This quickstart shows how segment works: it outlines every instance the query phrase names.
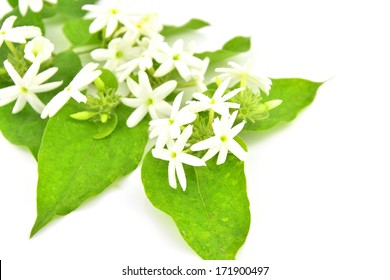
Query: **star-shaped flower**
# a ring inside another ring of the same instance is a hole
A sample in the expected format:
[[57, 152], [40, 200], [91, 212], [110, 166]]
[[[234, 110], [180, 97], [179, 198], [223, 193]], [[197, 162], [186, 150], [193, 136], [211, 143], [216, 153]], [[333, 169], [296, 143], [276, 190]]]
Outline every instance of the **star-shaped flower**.
[[259, 88], [267, 94], [268, 94], [272, 84], [272, 82], [269, 78], [264, 75], [259, 75], [253, 74], [250, 70], [253, 63], [249, 62], [243, 67], [238, 64], [234, 62], [227, 63], [232, 67], [230, 68], [217, 68], [215, 71], [223, 74], [218, 76], [222, 80], [230, 79], [230, 87], [240, 82], [242, 87], [248, 86], [252, 89], [254, 93], [259, 93]]
[[213, 128], [215, 136], [213, 136], [207, 139], [197, 143], [191, 146], [191, 151], [199, 151], [208, 149], [202, 160], [207, 161], [218, 153], [217, 165], [223, 164], [226, 160], [228, 151], [232, 152], [236, 157], [243, 161], [246, 159], [246, 152], [234, 139], [244, 127], [245, 123], [244, 121], [237, 125], [232, 127], [234, 123], [237, 116], [238, 111], [236, 111], [231, 115], [223, 115], [221, 119], [217, 118], [213, 121]]
[[211, 109], [221, 115], [228, 114], [230, 108], [236, 109], [240, 107], [240, 104], [230, 102], [226, 102], [230, 99], [243, 90], [243, 88], [239, 88], [224, 94], [229, 86], [230, 80], [231, 79], [227, 79], [221, 84], [215, 92], [212, 98], [209, 97], [202, 93], [197, 92], [193, 94], [193, 98], [199, 101], [189, 101], [188, 103], [194, 112], [198, 112]]
[[150, 138], [154, 138], [157, 137], [156, 148], [162, 148], [172, 139], [178, 138], [181, 132], [181, 126], [183, 126], [193, 122], [196, 118], [196, 114], [187, 110], [189, 108], [185, 107], [180, 110], [180, 108], [184, 92], [180, 92], [176, 97], [173, 103], [172, 110], [169, 118], [165, 118], [161, 119], [153, 120], [149, 123], [151, 127]]
[[161, 64], [154, 74], [155, 77], [160, 77], [164, 76], [176, 68], [180, 75], [185, 81], [189, 81], [192, 77], [190, 68], [193, 67], [200, 69], [202, 68], [202, 60], [193, 56], [193, 53], [188, 51], [184, 50], [184, 43], [182, 39], [178, 39], [173, 45], [171, 49], [168, 45], [162, 46], [162, 51], [165, 54], [155, 58]]
[[88, 15], [87, 14], [86, 18], [94, 18], [94, 21], [90, 24], [89, 30], [91, 33], [95, 33], [106, 28], [105, 37], [107, 38], [111, 36], [117, 29], [119, 23], [122, 23], [125, 27], [133, 24], [130, 18], [130, 14], [125, 12], [127, 10], [121, 6], [119, 1], [113, 0], [109, 4], [103, 5], [85, 5], [81, 8], [92, 13]]
[[12, 113], [15, 114], [21, 111], [28, 102], [36, 112], [41, 113], [45, 106], [35, 94], [38, 93], [47, 92], [56, 88], [62, 84], [62, 81], [56, 82], [52, 82], [44, 84], [44, 82], [51, 78], [59, 69], [54, 67], [46, 70], [38, 74], [40, 66], [39, 62], [33, 63], [22, 78], [8, 60], [5, 60], [4, 67], [15, 84], [16, 85], [0, 89], [0, 106], [6, 105], [16, 100], [15, 106], [13, 108]]
[[26, 39], [28, 39], [36, 37], [41, 35], [41, 31], [38, 27], [30, 26], [13, 27], [13, 25], [17, 18], [16, 16], [11, 16], [6, 19], [5, 20], [1, 28], [0, 29], [0, 47], [1, 47], [4, 41], [23, 44], [26, 43]]
[[81, 102], [86, 103], [87, 97], [80, 92], [87, 88], [89, 84], [90, 84], [101, 75], [102, 72], [100, 70], [96, 70], [100, 64], [94, 63], [89, 63], [80, 70], [78, 74], [74, 77], [72, 81], [48, 103], [41, 114], [41, 118], [45, 118], [54, 116], [71, 98], [75, 99], [79, 103]]
[[173, 92], [177, 85], [177, 81], [169, 81], [165, 83], [154, 89], [152, 89], [149, 79], [147, 75], [144, 71], [139, 71], [138, 76], [139, 80], [139, 84], [130, 78], [127, 79], [127, 84], [131, 92], [136, 98], [121, 98], [122, 103], [125, 105], [136, 109], [130, 116], [127, 121], [127, 125], [130, 127], [134, 127], [149, 113], [152, 119], [157, 119], [169, 115], [171, 111], [171, 105], [164, 100], [169, 94]]
[[96, 49], [91, 52], [92, 58], [97, 61], [105, 61], [104, 69], [105, 68], [113, 71], [117, 69], [118, 66], [123, 64], [127, 62], [128, 60], [136, 58], [138, 54], [137, 48], [132, 48], [138, 38], [127, 32], [122, 38], [116, 38], [109, 42], [107, 49]]
[[189, 124], [175, 142], [171, 141], [168, 142], [167, 149], [163, 148], [156, 148], [152, 150], [153, 157], [168, 161], [169, 161], [168, 168], [168, 173], [169, 185], [173, 188], [177, 189], [176, 177], [176, 173], [179, 180], [179, 182], [183, 190], [185, 191], [187, 186], [187, 182], [185, 172], [183, 167], [183, 163], [188, 165], [195, 166], [206, 166], [204, 160], [198, 158], [192, 155], [186, 153], [182, 150], [185, 148], [186, 144], [192, 133], [192, 126]]

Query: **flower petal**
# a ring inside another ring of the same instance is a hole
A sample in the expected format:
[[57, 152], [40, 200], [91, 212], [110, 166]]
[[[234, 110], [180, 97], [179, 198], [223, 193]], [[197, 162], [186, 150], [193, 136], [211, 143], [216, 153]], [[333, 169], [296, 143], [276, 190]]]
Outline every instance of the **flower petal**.
[[175, 164], [177, 174], [179, 181], [180, 184], [184, 192], [186, 190], [187, 182], [185, 172], [183, 166], [181, 162], [176, 161]]
[[153, 91], [153, 97], [160, 100], [163, 99], [173, 92], [177, 85], [177, 82], [173, 80], [171, 80], [161, 85], [155, 89]]
[[101, 30], [107, 25], [108, 19], [105, 17], [97, 17], [91, 24], [89, 27], [89, 32], [91, 33], [95, 33]]
[[59, 93], [46, 105], [46, 106], [42, 112], [41, 117], [41, 118], [45, 119], [45, 118], [54, 116], [67, 102], [70, 98], [69, 94], [67, 92], [63, 91]]
[[41, 100], [34, 94], [28, 94], [26, 97], [27, 102], [28, 102], [33, 109], [38, 113], [41, 114], [44, 108], [45, 108], [45, 104], [43, 104]]
[[61, 86], [63, 82], [61, 81], [57, 82], [55, 82], [47, 83], [42, 85], [34, 86], [30, 88], [31, 91], [36, 93], [47, 92], [59, 87], [60, 86]]
[[142, 105], [136, 109], [130, 116], [127, 121], [127, 126], [131, 128], [136, 126], [146, 115], [148, 112], [148, 108], [146, 105]]
[[24, 95], [20, 95], [22, 96], [19, 96], [13, 108], [12, 113], [15, 114], [19, 113], [25, 106], [27, 102], [27, 100], [26, 100]]
[[140, 106], [145, 103], [143, 101], [137, 98], [122, 98], [120, 99], [123, 104], [129, 107], [136, 108]]
[[183, 153], [178, 156], [178, 160], [179, 160], [184, 163], [188, 165], [195, 166], [204, 166], [207, 164], [203, 161], [205, 160], [199, 159], [199, 158], [189, 154]]
[[168, 165], [168, 174], [169, 184], [172, 188], [176, 189], [177, 188], [176, 175], [176, 170], [175, 163], [174, 161], [170, 161]]
[[229, 142], [227, 148], [228, 146], [229, 151], [231, 151], [236, 157], [242, 161], [245, 161], [247, 156], [247, 154], [245, 151], [235, 140], [231, 139]]
[[219, 165], [223, 164], [226, 160], [228, 152], [228, 150], [225, 146], [221, 146], [219, 152], [219, 153], [217, 161], [217, 165]]
[[5, 61], [4, 62], [4, 66], [8, 73], [11, 78], [15, 84], [16, 85], [21, 86], [23, 84], [23, 80], [19, 75], [11, 63], [7, 60]]
[[193, 130], [193, 126], [192, 125], [188, 125], [183, 131], [181, 135], [180, 135], [175, 143], [175, 150], [180, 152], [183, 151], [184, 148], [187, 143], [188, 140], [192, 134]]

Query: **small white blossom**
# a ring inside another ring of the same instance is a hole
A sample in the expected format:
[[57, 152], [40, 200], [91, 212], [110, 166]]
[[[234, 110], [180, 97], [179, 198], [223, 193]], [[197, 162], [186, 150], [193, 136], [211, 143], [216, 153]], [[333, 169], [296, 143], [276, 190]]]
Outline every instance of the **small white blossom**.
[[120, 2], [113, 0], [109, 4], [103, 5], [84, 5], [81, 9], [91, 12], [86, 18], [92, 18], [95, 20], [90, 24], [89, 30], [91, 33], [95, 33], [106, 28], [105, 37], [108, 38], [117, 30], [119, 22], [125, 26], [132, 25], [130, 14], [125, 12], [126, 8], [122, 7]]
[[96, 70], [100, 64], [94, 63], [89, 63], [80, 70], [78, 74], [74, 77], [72, 81], [47, 104], [43, 111], [41, 115], [42, 118], [52, 117], [67, 103], [69, 99], [73, 98], [79, 103], [81, 102], [86, 103], [87, 97], [80, 92], [87, 88], [89, 84], [90, 84], [101, 75], [102, 72], [100, 70]]
[[230, 68], [217, 68], [215, 71], [219, 73], [223, 73], [224, 74], [217, 76], [222, 80], [230, 79], [230, 87], [241, 81], [241, 86], [247, 86], [252, 89], [254, 93], [259, 93], [259, 88], [267, 94], [268, 94], [272, 84], [272, 82], [269, 78], [264, 75], [257, 75], [253, 74], [250, 70], [252, 62], [249, 62], [243, 67], [238, 64], [234, 62], [227, 63], [232, 67]]
[[17, 18], [16, 16], [9, 16], [4, 22], [1, 28], [0, 29], [0, 48], [5, 40], [6, 41], [7, 41], [15, 43], [19, 43], [23, 44], [26, 43], [26, 39], [28, 39], [36, 37], [41, 35], [41, 31], [38, 27], [30, 26], [13, 27], [13, 25]]
[[33, 62], [37, 61], [41, 63], [51, 58], [52, 54], [54, 50], [54, 44], [53, 44], [47, 39], [41, 36], [39, 36], [28, 42], [25, 47], [24, 52], [24, 57], [31, 62]]
[[163, 26], [157, 13], [152, 13], [154, 14], [148, 14], [143, 17], [137, 22], [134, 24], [135, 30], [138, 35], [143, 35], [148, 37], [151, 38], [160, 32], [163, 28]]
[[34, 12], [37, 13], [41, 11], [43, 7], [43, 1], [47, 2], [51, 4], [57, 4], [57, 0], [19, 0], [19, 7], [20, 13], [24, 16], [26, 15], [29, 8]]
[[40, 66], [39, 62], [33, 63], [24, 75], [22, 79], [10, 62], [6, 59], [4, 66], [15, 85], [0, 89], [0, 106], [6, 105], [16, 100], [15, 106], [13, 108], [12, 113], [16, 114], [22, 110], [28, 102], [36, 112], [41, 113], [45, 106], [35, 94], [38, 93], [47, 92], [56, 88], [62, 84], [62, 81], [56, 82], [44, 83], [56, 73], [58, 69], [54, 67], [46, 70], [43, 72], [38, 74]]
[[192, 72], [192, 78], [195, 82], [195, 86], [197, 91], [202, 93], [206, 91], [207, 89], [207, 87], [205, 83], [204, 84], [205, 75], [207, 71], [209, 64], [210, 60], [207, 56], [202, 62], [201, 68], [199, 69], [194, 69]]
[[172, 139], [178, 138], [181, 132], [181, 126], [183, 126], [193, 122], [196, 118], [196, 114], [187, 110], [186, 106], [180, 110], [180, 108], [184, 92], [180, 92], [176, 97], [173, 103], [172, 110], [169, 118], [165, 118], [161, 119], [153, 120], [149, 123], [151, 127], [150, 137], [151, 139], [157, 137], [156, 148], [162, 148]]
[[183, 190], [185, 191], [187, 186], [187, 182], [184, 169], [183, 167], [183, 163], [188, 165], [195, 166], [204, 166], [206, 165], [204, 161], [192, 155], [185, 153], [183, 150], [185, 147], [188, 140], [192, 134], [192, 126], [189, 124], [175, 142], [171, 141], [167, 143], [167, 149], [163, 148], [156, 148], [152, 150], [153, 157], [168, 161], [169, 161], [168, 168], [168, 173], [169, 185], [173, 188], [177, 189], [176, 177], [176, 173], [179, 180], [179, 182]]
[[121, 98], [121, 102], [125, 105], [136, 109], [130, 116], [127, 121], [128, 127], [134, 127], [149, 113], [152, 119], [157, 119], [166, 116], [168, 116], [171, 111], [172, 107], [169, 103], [164, 100], [169, 94], [173, 92], [177, 85], [177, 81], [169, 81], [161, 85], [155, 89], [152, 89], [149, 79], [147, 75], [144, 71], [139, 71], [138, 76], [139, 80], [139, 84], [130, 78], [127, 79], [127, 84], [131, 92], [136, 98]]
[[153, 67], [153, 58], [159, 55], [159, 49], [162, 44], [166, 44], [163, 37], [160, 35], [156, 35], [151, 38], [144, 37], [141, 41], [138, 42], [138, 47], [132, 48], [138, 51], [138, 55], [133, 59], [119, 66], [117, 69], [118, 81], [122, 82], [127, 79], [132, 72], [139, 70], [144, 71]]
[[230, 102], [226, 102], [230, 99], [243, 90], [243, 88], [239, 88], [229, 92], [224, 95], [224, 94], [227, 89], [231, 79], [227, 79], [218, 88], [215, 92], [212, 98], [209, 97], [203, 94], [198, 92], [193, 94], [193, 98], [199, 101], [189, 101], [188, 103], [191, 107], [194, 112], [198, 112], [210, 109], [216, 112], [221, 115], [229, 114], [229, 109], [232, 108], [236, 109], [240, 107], [240, 104]]
[[128, 33], [127, 33], [121, 38], [116, 38], [109, 42], [107, 49], [96, 49], [91, 52], [92, 58], [97, 61], [105, 61], [104, 69], [106, 68], [113, 71], [117, 69], [118, 66], [123, 64], [129, 60], [137, 56], [137, 49], [132, 47], [136, 41], [137, 37], [134, 36]]
[[216, 118], [213, 123], [213, 128], [215, 136], [209, 138], [191, 146], [191, 151], [199, 151], [208, 149], [208, 150], [202, 159], [206, 161], [208, 160], [218, 153], [217, 165], [223, 164], [226, 160], [228, 151], [232, 152], [236, 157], [243, 161], [245, 160], [247, 155], [245, 151], [234, 139], [244, 127], [245, 123], [244, 121], [232, 128], [238, 113], [236, 110], [231, 116], [227, 115], [223, 115], [220, 119]]
[[190, 68], [193, 67], [202, 69], [202, 60], [193, 56], [193, 52], [184, 50], [184, 43], [182, 39], [180, 39], [175, 42], [171, 48], [167, 45], [161, 46], [161, 50], [164, 54], [154, 58], [161, 64], [154, 74], [155, 77], [160, 77], [164, 76], [176, 68], [180, 75], [185, 81], [189, 81], [192, 77]]

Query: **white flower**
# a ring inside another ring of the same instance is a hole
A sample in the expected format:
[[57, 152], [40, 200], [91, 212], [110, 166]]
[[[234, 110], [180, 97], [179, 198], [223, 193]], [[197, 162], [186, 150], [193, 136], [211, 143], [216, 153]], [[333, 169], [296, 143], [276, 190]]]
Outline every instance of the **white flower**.
[[137, 37], [134, 36], [128, 33], [127, 33], [121, 38], [116, 38], [109, 42], [107, 49], [96, 49], [91, 52], [92, 58], [97, 61], [106, 61], [104, 68], [114, 71], [120, 65], [137, 56], [137, 49], [132, 47], [136, 41]]
[[169, 185], [173, 188], [177, 189], [176, 176], [176, 172], [181, 186], [184, 191], [186, 190], [187, 182], [184, 169], [183, 167], [183, 163], [188, 165], [195, 166], [204, 166], [206, 165], [204, 161], [192, 155], [186, 153], [182, 150], [185, 148], [186, 144], [192, 133], [192, 126], [190, 125], [185, 128], [183, 132], [174, 143], [173, 141], [168, 142], [167, 149], [160, 148], [156, 148], [152, 150], [153, 157], [168, 161], [169, 161], [168, 168], [168, 173]]
[[202, 159], [206, 161], [208, 160], [218, 153], [217, 165], [223, 164], [226, 160], [228, 151], [232, 152], [236, 157], [243, 161], [246, 159], [246, 152], [234, 139], [243, 128], [245, 124], [244, 121], [232, 128], [233, 125], [237, 116], [238, 111], [235, 111], [231, 116], [227, 115], [223, 115], [220, 119], [216, 118], [213, 123], [213, 128], [215, 136], [209, 138], [191, 146], [191, 151], [199, 151], [208, 149], [208, 150]]
[[163, 28], [163, 26], [158, 15], [159, 14], [154, 13], [152, 14], [148, 14], [143, 17], [137, 22], [136, 22], [134, 26], [135, 26], [137, 34], [146, 36], [150, 38], [159, 33]]
[[129, 13], [124, 12], [127, 8], [122, 8], [119, 1], [110, 1], [110, 3], [106, 5], [85, 5], [81, 8], [92, 13], [88, 15], [87, 14], [86, 18], [94, 18], [94, 21], [90, 24], [89, 30], [91, 33], [95, 33], [105, 28], [106, 28], [105, 37], [108, 38], [114, 33], [117, 28], [119, 23], [121, 23], [125, 26], [133, 25], [132, 24]]
[[173, 45], [171, 49], [169, 46], [162, 46], [161, 52], [162, 50], [165, 54], [154, 58], [161, 64], [154, 74], [155, 77], [160, 77], [164, 76], [176, 68], [180, 75], [185, 81], [189, 81], [191, 78], [191, 71], [189, 67], [202, 68], [202, 60], [193, 56], [193, 53], [188, 51], [184, 50], [184, 43], [182, 39], [178, 39]]
[[226, 102], [230, 99], [243, 90], [243, 88], [239, 88], [229, 92], [224, 95], [230, 82], [230, 79], [223, 82], [218, 88], [215, 92], [212, 98], [209, 97], [203, 94], [198, 92], [193, 94], [193, 98], [199, 101], [189, 101], [188, 103], [191, 107], [194, 112], [198, 112], [210, 109], [216, 112], [221, 115], [229, 114], [229, 109], [232, 108], [236, 109], [240, 107], [240, 104], [230, 102]]
[[9, 16], [4, 22], [1, 28], [0, 29], [0, 48], [5, 40], [6, 41], [23, 44], [26, 43], [26, 39], [28, 39], [36, 37], [41, 35], [41, 31], [38, 27], [30, 26], [13, 27], [14, 22], [18, 18], [15, 16]]
[[138, 69], [144, 71], [153, 67], [153, 59], [158, 51], [158, 49], [161, 44], [166, 44], [163, 42], [164, 38], [160, 35], [156, 35], [151, 38], [144, 37], [139, 43], [138, 41], [139, 47], [134, 47], [139, 53], [137, 57], [121, 65], [117, 68], [118, 80], [122, 82], [128, 78], [130, 74]]
[[206, 72], [207, 72], [208, 67], [210, 60], [207, 56], [202, 62], [201, 68], [199, 69], [194, 69], [192, 72], [192, 78], [195, 82], [195, 86], [197, 91], [202, 93], [206, 91], [207, 89], [207, 87], [204, 82]]
[[96, 69], [99, 65], [96, 63], [89, 63], [80, 70], [78, 74], [74, 77], [72, 81], [48, 103], [41, 114], [41, 118], [45, 118], [54, 116], [68, 101], [69, 99], [73, 98], [79, 103], [81, 102], [86, 103], [87, 97], [80, 92], [85, 89], [97, 78], [101, 75], [101, 71]]
[[176, 97], [173, 103], [172, 110], [169, 118], [153, 120], [149, 123], [151, 127], [150, 138], [154, 138], [157, 137], [156, 148], [163, 148], [167, 142], [171, 139], [175, 139], [179, 137], [181, 131], [180, 127], [188, 124], [193, 122], [196, 118], [196, 114], [188, 111], [186, 107], [185, 107], [180, 110], [180, 106], [182, 101], [183, 95], [183, 91], [176, 96]]
[[177, 81], [169, 81], [161, 85], [153, 90], [150, 84], [147, 74], [143, 71], [138, 72], [139, 84], [130, 78], [127, 79], [127, 84], [131, 92], [136, 98], [121, 98], [121, 102], [125, 105], [136, 109], [130, 116], [127, 121], [128, 127], [134, 127], [149, 113], [152, 119], [157, 119], [164, 116], [168, 116], [171, 111], [171, 105], [163, 99], [168, 96], [175, 89], [177, 85]]
[[19, 0], [19, 8], [20, 12], [24, 17], [27, 13], [29, 7], [33, 12], [37, 13], [41, 11], [43, 7], [43, 1], [47, 2], [51, 4], [57, 4], [57, 0]]
[[250, 72], [251, 62], [249, 62], [243, 67], [238, 64], [234, 62], [227, 63], [232, 67], [230, 68], [218, 68], [214, 71], [224, 74], [217, 76], [222, 80], [231, 79], [230, 86], [232, 86], [240, 82], [242, 87], [248, 86], [252, 89], [254, 93], [259, 93], [259, 88], [267, 94], [268, 94], [272, 84], [272, 82], [269, 78], [264, 75], [256, 75]]
[[25, 47], [24, 52], [24, 57], [31, 62], [33, 62], [37, 61], [41, 63], [51, 58], [52, 54], [54, 50], [54, 45], [47, 39], [41, 36], [39, 36], [28, 42]]
[[0, 106], [3, 106], [17, 100], [12, 112], [15, 114], [19, 112], [25, 107], [26, 103], [29, 103], [36, 112], [41, 113], [45, 106], [36, 95], [36, 93], [48, 92], [60, 86], [63, 82], [54, 82], [43, 84], [46, 81], [52, 77], [57, 71], [59, 69], [54, 67], [46, 70], [43, 72], [38, 74], [40, 66], [39, 62], [33, 63], [22, 78], [20, 76], [12, 65], [6, 59], [4, 66], [15, 85], [1, 89], [0, 90]]

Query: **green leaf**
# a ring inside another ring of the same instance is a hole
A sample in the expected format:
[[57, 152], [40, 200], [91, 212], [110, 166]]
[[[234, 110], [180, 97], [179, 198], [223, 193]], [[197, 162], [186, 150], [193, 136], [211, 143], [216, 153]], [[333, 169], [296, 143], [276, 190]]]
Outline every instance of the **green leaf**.
[[97, 44], [101, 42], [100, 37], [96, 34], [91, 34], [89, 31], [89, 25], [90, 25], [92, 21], [88, 20], [80, 19], [74, 19], [66, 22], [63, 27], [63, 31], [65, 35], [74, 47], [75, 46], [79, 46], [93, 44]]
[[13, 6], [13, 8], [18, 6], [18, 0], [7, 0], [7, 1], [10, 5], [12, 8]]
[[168, 162], [156, 159], [149, 152], [144, 160], [142, 168], [142, 180], [147, 196], [154, 206], [166, 213], [173, 218], [182, 236], [195, 252], [204, 259], [220, 260], [225, 259], [234, 259], [237, 252], [244, 242], [248, 233], [250, 224], [250, 214], [246, 188], [246, 180], [244, 170], [244, 164], [231, 154], [225, 164], [217, 166], [214, 159], [207, 162], [207, 167], [198, 167], [184, 166], [187, 179], [187, 188], [185, 192], [180, 189], [172, 189], [168, 183]]
[[234, 38], [225, 43], [221, 50], [217, 50], [212, 52], [206, 52], [195, 54], [198, 58], [203, 59], [207, 57], [211, 58], [210, 59], [210, 63], [219, 62], [248, 51], [249, 51], [251, 46], [251, 42], [250, 38], [246, 37], [238, 36]]
[[132, 172], [138, 165], [142, 157], [145, 146], [148, 140], [148, 121], [144, 120], [134, 128], [130, 129], [126, 125], [126, 120], [132, 110], [124, 106], [117, 107], [116, 112], [118, 116], [118, 125], [114, 133], [103, 139], [97, 140], [92, 137], [96, 134], [97, 126], [94, 122], [72, 120], [70, 114], [80, 111], [81, 106], [72, 101], [49, 121], [46, 128], [38, 158], [38, 174], [39, 172], [37, 195], [37, 218], [30, 235], [33, 236], [57, 215], [65, 215], [73, 211], [88, 199], [99, 194], [118, 178]]
[[183, 33], [197, 30], [210, 25], [210, 24], [202, 20], [198, 19], [192, 19], [188, 21], [188, 22], [181, 26], [168, 26], [170, 25], [165, 26], [161, 32], [162, 36], [170, 36], [177, 35]]
[[94, 4], [98, 1], [96, 0], [58, 0], [58, 2], [56, 6], [56, 10], [57, 12], [70, 17], [79, 18], [83, 17], [86, 13], [86, 11], [82, 10], [82, 6], [86, 5], [87, 4]]
[[110, 117], [106, 123], [99, 123], [98, 129], [98, 133], [94, 136], [94, 139], [102, 139], [108, 137], [116, 129], [118, 122], [118, 118], [116, 114], [114, 112]]
[[[17, 114], [12, 114], [12, 109], [15, 103], [15, 101], [3, 107], [0, 107], [0, 130], [5, 138], [10, 142], [16, 145], [27, 146], [35, 158], [37, 158], [42, 137], [47, 121], [42, 119], [39, 114], [32, 109], [28, 103], [23, 110]], [[58, 81], [63, 80], [62, 89], [70, 82], [81, 67], [81, 63], [77, 55], [69, 51], [57, 55], [53, 60], [53, 66], [60, 68], [56, 74], [50, 81]], [[38, 94], [38, 97], [46, 104], [61, 88], [53, 90], [52, 92]], [[3, 88], [12, 84], [0, 83], [0, 88]]]
[[269, 129], [280, 123], [292, 121], [302, 109], [312, 103], [316, 95], [317, 90], [323, 84], [302, 79], [294, 78], [289, 79], [273, 79], [271, 90], [269, 96], [264, 96], [263, 102], [276, 99], [281, 99], [283, 103], [269, 112], [270, 114], [269, 118], [252, 123], [248, 122], [243, 129], [246, 131], [256, 131]]
[[111, 71], [107, 69], [103, 68], [99, 68], [99, 69], [102, 73], [99, 77], [99, 78], [103, 83], [106, 89], [111, 89], [115, 91], [118, 89], [118, 81], [114, 73]]

